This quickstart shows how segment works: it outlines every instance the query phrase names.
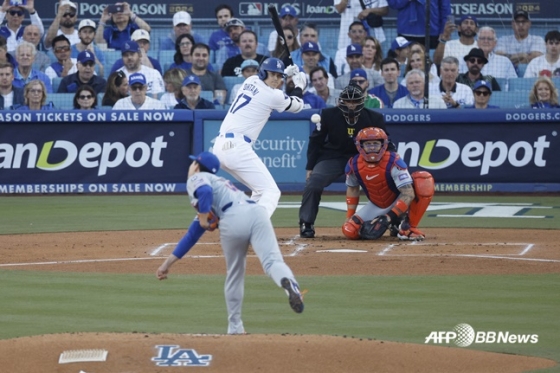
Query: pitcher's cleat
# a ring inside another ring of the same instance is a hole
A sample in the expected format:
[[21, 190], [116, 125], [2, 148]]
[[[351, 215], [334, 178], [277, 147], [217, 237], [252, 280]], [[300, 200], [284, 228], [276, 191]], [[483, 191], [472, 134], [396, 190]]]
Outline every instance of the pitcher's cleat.
[[289, 303], [291, 308], [297, 313], [302, 313], [304, 309], [303, 298], [298, 285], [293, 281], [287, 278], [282, 278], [281, 283], [282, 288], [285, 290], [289, 298]]

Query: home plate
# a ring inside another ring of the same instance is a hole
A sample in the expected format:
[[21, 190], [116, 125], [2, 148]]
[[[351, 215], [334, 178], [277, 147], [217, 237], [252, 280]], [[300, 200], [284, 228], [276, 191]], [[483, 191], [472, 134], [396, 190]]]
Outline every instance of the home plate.
[[320, 252], [339, 253], [363, 253], [367, 252], [367, 250], [363, 250], [347, 249], [331, 249], [329, 250], [318, 250], [315, 252], [322, 253]]

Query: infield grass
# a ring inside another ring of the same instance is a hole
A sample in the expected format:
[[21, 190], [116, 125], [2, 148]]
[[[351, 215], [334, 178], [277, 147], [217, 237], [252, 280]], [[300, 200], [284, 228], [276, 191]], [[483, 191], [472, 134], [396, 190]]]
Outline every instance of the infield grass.
[[[297, 276], [302, 286], [308, 290], [305, 313], [299, 315], [292, 312], [283, 293], [265, 276], [249, 276], [246, 281], [246, 298], [243, 311], [246, 329], [251, 333], [287, 333], [341, 335], [422, 344], [431, 331], [450, 331], [458, 323], [468, 323], [478, 331], [507, 331], [517, 334], [539, 334], [537, 344], [476, 344], [467, 348], [544, 357], [560, 362], [560, 319], [557, 315], [560, 308], [560, 274], [480, 276], [371, 276]], [[49, 333], [80, 332], [224, 333], [226, 329], [226, 314], [223, 290], [224, 276], [174, 275], [167, 281], [158, 282], [154, 275], [39, 272], [0, 269], [0, 339]], [[194, 215], [186, 195], [144, 196], [72, 196], [0, 197], [0, 235], [49, 232], [164, 229], [186, 229]], [[527, 219], [507, 218], [440, 218], [429, 211], [421, 222], [423, 227], [452, 227], [560, 229], [560, 196], [444, 196], [435, 197], [433, 202], [530, 203], [520, 214], [540, 217]], [[293, 227], [296, 235], [300, 195], [281, 198], [293, 208], [278, 208], [273, 218], [275, 227]], [[316, 228], [339, 226], [345, 215], [343, 211], [321, 208]], [[446, 210], [447, 214], [467, 215], [473, 212], [473, 206]], [[343, 195], [323, 197], [324, 202], [344, 202]], [[540, 372], [560, 373], [560, 366]], [[160, 262], [154, 259], [154, 270]]]

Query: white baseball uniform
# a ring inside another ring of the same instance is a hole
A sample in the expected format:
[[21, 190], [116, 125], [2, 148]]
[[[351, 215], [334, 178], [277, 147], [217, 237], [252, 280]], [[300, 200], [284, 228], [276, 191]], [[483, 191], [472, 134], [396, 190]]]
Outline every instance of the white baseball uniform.
[[276, 209], [281, 193], [272, 176], [253, 149], [252, 145], [259, 135], [269, 118], [273, 110], [280, 112], [288, 111], [295, 113], [300, 112], [303, 108], [303, 101], [296, 97], [287, 96], [283, 91], [268, 86], [256, 75], [246, 79], [237, 94], [221, 126], [212, 151], [219, 158], [222, 168], [240, 182], [252, 190], [251, 199], [265, 207], [270, 217]]
[[155, 95], [159, 93], [165, 92], [165, 87], [162, 76], [157, 70], [144, 65], [141, 65], [140, 71], [131, 72], [124, 66], [117, 71], [122, 71], [126, 74], [127, 78], [133, 73], [140, 73], [144, 75], [147, 83], [148, 87], [147, 93], [151, 95]]
[[148, 96], [145, 97], [145, 100], [142, 106], [138, 108], [133, 104], [130, 96], [118, 100], [113, 106], [112, 110], [167, 110], [166, 105], [160, 101], [152, 98]]

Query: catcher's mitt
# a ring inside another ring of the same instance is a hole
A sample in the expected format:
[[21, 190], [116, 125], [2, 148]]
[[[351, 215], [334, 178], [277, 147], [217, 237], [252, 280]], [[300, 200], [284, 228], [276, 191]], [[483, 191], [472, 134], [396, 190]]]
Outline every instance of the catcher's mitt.
[[388, 228], [390, 223], [387, 215], [382, 215], [384, 216], [379, 216], [370, 221], [365, 221], [362, 225], [360, 232], [360, 238], [368, 240], [374, 240], [380, 238], [385, 232]]

